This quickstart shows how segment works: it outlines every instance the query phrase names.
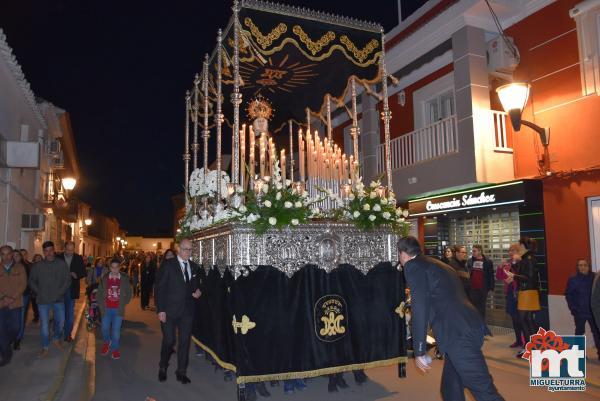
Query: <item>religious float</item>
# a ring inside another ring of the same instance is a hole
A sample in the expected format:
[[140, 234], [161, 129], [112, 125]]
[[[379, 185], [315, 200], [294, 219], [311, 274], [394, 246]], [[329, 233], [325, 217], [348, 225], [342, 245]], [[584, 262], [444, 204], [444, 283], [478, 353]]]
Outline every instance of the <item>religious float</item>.
[[[380, 25], [289, 6], [253, 0], [234, 1], [232, 16], [226, 28], [218, 31], [216, 49], [205, 57], [203, 68], [186, 94], [185, 165], [186, 214], [181, 222], [180, 235], [193, 238], [193, 259], [203, 267], [199, 283], [203, 294], [198, 303], [193, 339], [221, 367], [235, 374], [239, 399], [244, 399], [247, 383], [312, 377], [379, 366], [398, 364], [399, 377], [405, 376], [406, 338], [403, 308], [405, 288], [396, 250], [397, 237], [407, 232], [407, 212], [397, 207], [391, 183], [388, 80], [384, 56], [384, 34]], [[367, 184], [362, 182], [357, 92], [365, 91], [383, 102], [382, 116], [385, 138], [386, 187], [378, 180]], [[350, 144], [338, 145], [331, 126], [334, 112], [348, 113], [352, 123]], [[208, 159], [217, 159], [209, 170]]]

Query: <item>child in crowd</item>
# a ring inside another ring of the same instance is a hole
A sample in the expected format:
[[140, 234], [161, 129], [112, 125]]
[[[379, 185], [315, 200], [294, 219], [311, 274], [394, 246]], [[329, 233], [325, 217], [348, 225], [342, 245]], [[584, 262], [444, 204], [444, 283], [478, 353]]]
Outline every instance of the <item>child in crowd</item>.
[[132, 288], [127, 274], [120, 272], [120, 261], [117, 259], [112, 259], [109, 267], [109, 271], [103, 274], [101, 277], [98, 289], [98, 304], [101, 312], [102, 320], [102, 334], [104, 343], [100, 352], [104, 356], [111, 352], [112, 359], [120, 359], [119, 345], [121, 326], [123, 319], [125, 307], [130, 301], [132, 297]]

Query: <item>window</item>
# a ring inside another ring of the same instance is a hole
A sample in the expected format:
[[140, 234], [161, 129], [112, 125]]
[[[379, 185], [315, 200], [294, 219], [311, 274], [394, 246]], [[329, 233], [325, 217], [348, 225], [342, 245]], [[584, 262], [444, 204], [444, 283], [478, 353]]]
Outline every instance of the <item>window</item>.
[[430, 82], [424, 86], [413, 92], [414, 116], [414, 129], [417, 130], [455, 114], [454, 87], [453, 71], [443, 76]]
[[599, 64], [600, 60], [600, 0], [589, 0], [579, 4], [574, 8], [570, 10], [570, 16], [576, 21], [579, 50], [580, 66], [582, 89], [582, 95], [584, 96], [596, 94], [600, 96], [600, 68]]
[[425, 111], [426, 121], [428, 125], [452, 116], [454, 113], [454, 98], [453, 91], [449, 90], [425, 102]]

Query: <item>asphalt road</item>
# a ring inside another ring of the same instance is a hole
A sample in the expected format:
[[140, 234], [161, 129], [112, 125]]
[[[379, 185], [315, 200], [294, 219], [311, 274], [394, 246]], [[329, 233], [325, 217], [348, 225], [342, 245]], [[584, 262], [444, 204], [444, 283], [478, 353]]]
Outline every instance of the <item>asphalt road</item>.
[[[95, 401], [144, 401], [148, 396], [158, 401], [236, 401], [236, 386], [231, 382], [224, 382], [222, 371], [217, 371], [204, 359], [191, 354], [188, 375], [192, 380], [191, 384], [183, 385], [175, 380], [174, 373], [175, 356], [173, 357], [167, 382], [160, 383], [157, 379], [161, 334], [155, 312], [141, 311], [137, 297], [127, 308], [121, 342], [121, 360], [114, 360], [96, 354], [96, 388]], [[409, 400], [440, 401], [439, 387], [442, 362], [434, 361], [432, 372], [425, 376], [417, 372], [412, 362], [408, 363], [407, 378], [399, 380], [396, 367], [377, 368], [366, 371], [371, 381], [360, 387], [356, 386], [351, 374], [344, 375], [351, 388], [331, 395], [327, 391], [327, 380], [323, 378], [310, 379], [307, 391], [288, 396], [284, 395], [282, 387], [272, 388], [267, 385], [272, 394], [269, 401], [342, 401]], [[529, 387], [527, 372], [523, 369], [489, 360], [490, 370], [497, 386], [506, 400], [545, 400], [583, 401], [600, 399], [600, 391], [589, 390], [584, 393], [550, 393], [544, 389]], [[96, 346], [97, 353], [101, 347], [100, 334], [98, 330]]]

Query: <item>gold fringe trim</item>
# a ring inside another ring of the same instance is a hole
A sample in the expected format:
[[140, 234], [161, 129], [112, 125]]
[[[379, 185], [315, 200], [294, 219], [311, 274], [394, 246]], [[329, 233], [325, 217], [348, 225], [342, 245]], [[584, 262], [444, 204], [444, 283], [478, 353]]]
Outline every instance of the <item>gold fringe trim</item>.
[[192, 339], [194, 342], [196, 344], [213, 358], [216, 363], [224, 369], [234, 372], [237, 372], [237, 367], [229, 363], [222, 361], [212, 349], [205, 345], [193, 336], [192, 335]]
[[351, 371], [392, 365], [400, 363], [404, 363], [409, 359], [406, 357], [397, 357], [391, 359], [371, 362], [326, 368], [316, 370], [299, 372], [293, 372], [274, 374], [247, 376], [238, 376], [236, 382], [240, 384], [276, 380], [283, 380], [300, 379], [320, 376]]

